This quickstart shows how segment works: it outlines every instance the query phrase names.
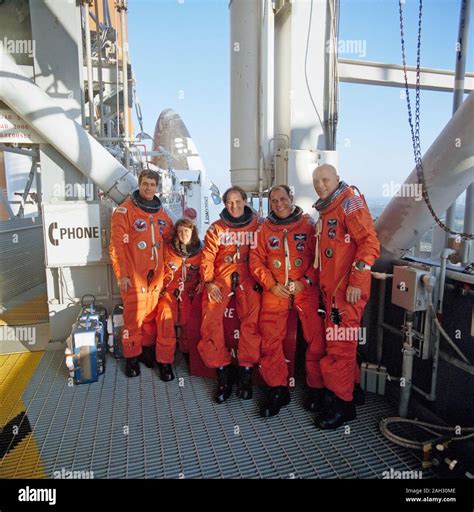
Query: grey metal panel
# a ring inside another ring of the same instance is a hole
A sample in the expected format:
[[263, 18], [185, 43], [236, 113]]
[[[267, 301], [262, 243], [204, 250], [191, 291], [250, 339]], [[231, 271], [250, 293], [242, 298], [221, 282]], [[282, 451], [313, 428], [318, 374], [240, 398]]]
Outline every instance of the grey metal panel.
[[[80, 21], [80, 11], [77, 2], [60, 2], [52, 0], [36, 0], [30, 4], [32, 31], [37, 47], [34, 61], [35, 73], [35, 84], [48, 93], [66, 112], [69, 118], [81, 124], [82, 120], [82, 100], [83, 95], [82, 84], [82, 69], [83, 65], [82, 50], [82, 37]], [[84, 183], [84, 176], [53, 148], [46, 144], [40, 144], [40, 157], [42, 173], [42, 180], [43, 202], [47, 202], [52, 198], [63, 200], [68, 198], [57, 195], [56, 189], [62, 190], [62, 186], [67, 184]]]
[[108, 294], [107, 270], [107, 266], [105, 265], [90, 265], [82, 267], [70, 267], [62, 269], [62, 274], [61, 282], [64, 292], [65, 303], [69, 297], [80, 298], [85, 294], [91, 293], [97, 296], [104, 296]]
[[69, 118], [81, 123], [82, 83], [82, 69], [83, 65], [81, 19], [79, 6], [77, 1], [35, 0], [30, 2], [31, 28], [33, 37], [36, 42], [36, 49], [34, 62], [35, 72], [35, 82], [41, 89], [45, 91], [66, 111]]
[[50, 319], [51, 337], [52, 341], [62, 341], [70, 334], [71, 326], [79, 313], [81, 297], [85, 294], [92, 294], [96, 296], [98, 304], [105, 306], [108, 311], [112, 311], [115, 304], [121, 301], [112, 271], [111, 265], [99, 263], [80, 267], [47, 268], [46, 272], [48, 284], [48, 292]]
[[36, 223], [30, 218], [16, 219], [8, 221], [0, 221], [0, 303], [4, 303], [17, 295], [45, 282], [44, 254], [43, 230], [41, 221], [36, 218]]
[[[2, 42], [6, 39], [8, 41], [21, 41], [25, 46], [26, 52], [15, 52], [15, 59], [18, 64], [30, 66], [33, 64], [33, 54], [36, 50], [36, 41], [32, 38], [29, 1], [20, 2], [17, 0], [4, 0], [0, 6], [0, 30]], [[29, 49], [27, 45], [31, 45]], [[30, 52], [31, 48], [34, 52]]]

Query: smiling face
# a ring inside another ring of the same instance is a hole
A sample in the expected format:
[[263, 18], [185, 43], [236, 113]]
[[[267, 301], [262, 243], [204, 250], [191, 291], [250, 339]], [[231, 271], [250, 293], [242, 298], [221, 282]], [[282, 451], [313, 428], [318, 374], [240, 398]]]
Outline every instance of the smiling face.
[[278, 218], [285, 219], [291, 214], [293, 207], [292, 203], [292, 199], [289, 195], [285, 189], [277, 187], [271, 191], [271, 194], [269, 198], [271, 209]]
[[246, 204], [240, 193], [235, 191], [233, 191], [228, 193], [226, 198], [225, 207], [230, 215], [235, 218], [241, 217], [244, 213], [245, 205]]
[[154, 179], [147, 177], [143, 177], [139, 185], [139, 194], [143, 199], [148, 200], [152, 200], [156, 193], [157, 189], [157, 183]]
[[316, 192], [320, 198], [324, 200], [330, 196], [337, 188], [339, 184], [339, 177], [334, 167], [330, 165], [323, 165], [315, 169], [313, 173], [313, 185]]
[[192, 236], [193, 231], [191, 228], [184, 226], [179, 226], [177, 229], [177, 235], [179, 240], [181, 244], [187, 245], [190, 243]]

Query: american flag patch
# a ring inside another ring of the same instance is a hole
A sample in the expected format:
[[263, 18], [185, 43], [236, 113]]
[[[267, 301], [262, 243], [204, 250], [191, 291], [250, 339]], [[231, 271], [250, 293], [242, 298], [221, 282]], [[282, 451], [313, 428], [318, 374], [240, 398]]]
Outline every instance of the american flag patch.
[[361, 208], [364, 208], [365, 204], [361, 197], [355, 195], [345, 200], [342, 206], [346, 214], [347, 215], [348, 215]]

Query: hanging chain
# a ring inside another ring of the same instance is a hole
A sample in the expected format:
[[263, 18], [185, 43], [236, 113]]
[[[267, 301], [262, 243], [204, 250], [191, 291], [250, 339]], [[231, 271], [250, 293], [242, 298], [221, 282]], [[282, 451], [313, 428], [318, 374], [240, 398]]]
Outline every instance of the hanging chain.
[[430, 200], [423, 170], [420, 137], [420, 80], [421, 46], [422, 11], [423, 7], [422, 0], [419, 0], [419, 9], [418, 28], [417, 51], [416, 81], [415, 94], [415, 124], [413, 127], [413, 122], [410, 97], [409, 93], [407, 71], [404, 34], [403, 11], [403, 4], [405, 0], [399, 0], [400, 26], [401, 41], [404, 76], [408, 115], [408, 121], [410, 126], [418, 183], [422, 189], [422, 196], [431, 214], [435, 221], [442, 230], [446, 232], [466, 240], [474, 240], [474, 235], [463, 232], [459, 233], [453, 230], [443, 223], [434, 210]]

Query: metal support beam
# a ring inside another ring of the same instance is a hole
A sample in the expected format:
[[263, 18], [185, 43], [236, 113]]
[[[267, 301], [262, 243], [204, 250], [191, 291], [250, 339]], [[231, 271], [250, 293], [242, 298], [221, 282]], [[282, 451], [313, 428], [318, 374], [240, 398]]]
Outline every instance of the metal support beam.
[[[338, 59], [338, 70], [340, 82], [393, 87], [404, 88], [405, 84], [403, 70], [403, 66], [383, 63], [345, 59]], [[455, 83], [455, 76], [453, 71], [424, 68], [420, 68], [420, 84], [422, 90], [440, 91], [452, 93]], [[465, 94], [474, 90], [474, 73], [466, 73], [464, 89]], [[407, 67], [408, 84], [409, 88], [415, 88], [416, 82], [416, 67]]]
[[104, 113], [103, 80], [103, 60], [101, 44], [101, 28], [99, 8], [98, 1], [96, 0], [94, 6], [96, 22], [97, 43], [98, 59], [98, 65], [99, 93], [99, 110], [100, 120], [99, 135], [103, 137], [105, 135], [104, 128]]
[[8, 152], [21, 155], [27, 156], [33, 158], [38, 158], [39, 154], [38, 150], [36, 149], [25, 149], [17, 148], [5, 145], [6, 144], [0, 144], [0, 151]]
[[120, 15], [121, 38], [122, 62], [122, 71], [123, 79], [122, 83], [123, 89], [123, 104], [125, 149], [125, 167], [128, 169], [130, 165], [130, 152], [129, 143], [128, 143], [130, 127], [128, 95], [128, 40], [126, 35], [127, 25], [127, 0], [119, 0], [116, 4], [116, 8]]
[[21, 205], [17, 214], [17, 217], [24, 217], [24, 206], [27, 202], [27, 199], [36, 174], [36, 167], [37, 163], [35, 158], [33, 158], [32, 163], [27, 181], [24, 191], [21, 198]]
[[[460, 69], [459, 74], [463, 80], [455, 91], [455, 100], [459, 105], [462, 101], [462, 94], [458, 93], [464, 81], [466, 60], [468, 47], [468, 38], [472, 4], [471, 0], [463, 0], [461, 9], [458, 41], [459, 49], [458, 55]], [[464, 218], [463, 230], [467, 233], [474, 233], [474, 186], [472, 183], [467, 189], [466, 194]], [[473, 255], [472, 253], [474, 245], [472, 241], [469, 241], [465, 244], [462, 256], [463, 262], [468, 263], [473, 261]]]
[[[102, 83], [116, 85], [117, 79], [120, 83], [123, 81], [121, 68], [118, 71], [118, 79], [117, 75], [116, 62], [109, 59], [108, 61], [102, 60]], [[91, 60], [92, 64], [92, 75], [94, 83], [100, 83], [99, 60], [93, 56]], [[20, 68], [27, 77], [34, 80], [35, 76], [34, 67], [29, 65], [19, 65]], [[87, 75], [87, 64], [82, 69], [82, 75], [86, 77]]]
[[0, 187], [0, 202], [5, 209], [10, 219], [14, 218], [14, 214], [9, 203], [7, 195], [7, 191]]
[[90, 11], [89, 9], [92, 2], [91, 0], [83, 0], [82, 5], [82, 11], [84, 24], [86, 57], [87, 69], [88, 96], [89, 118], [89, 131], [92, 136], [95, 136], [95, 119], [94, 96], [94, 91], [92, 71], [91, 48], [90, 15]]

